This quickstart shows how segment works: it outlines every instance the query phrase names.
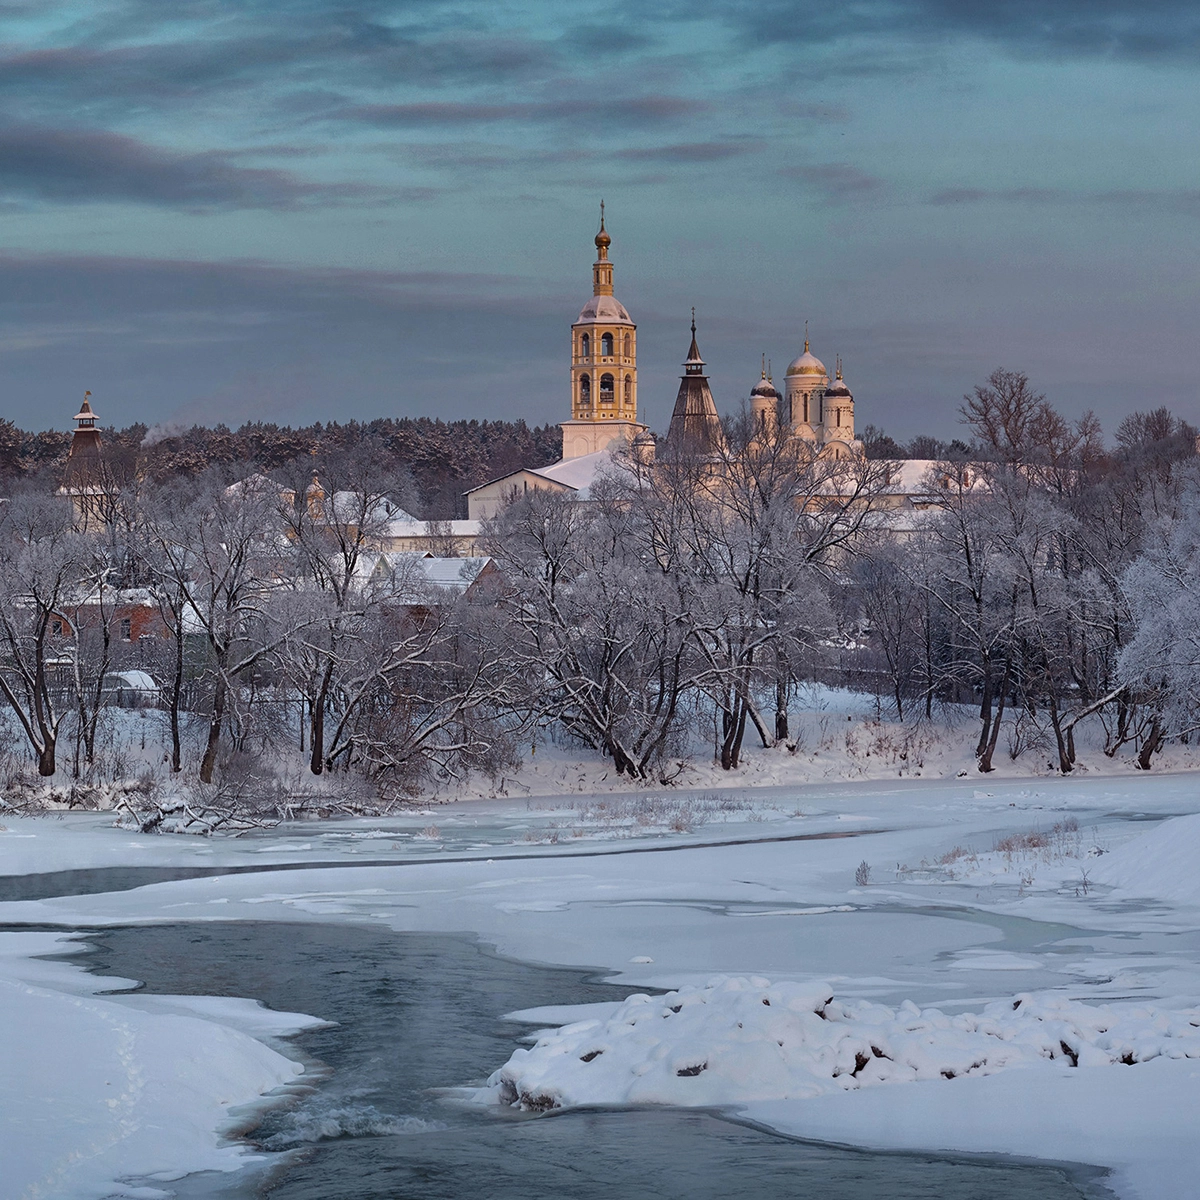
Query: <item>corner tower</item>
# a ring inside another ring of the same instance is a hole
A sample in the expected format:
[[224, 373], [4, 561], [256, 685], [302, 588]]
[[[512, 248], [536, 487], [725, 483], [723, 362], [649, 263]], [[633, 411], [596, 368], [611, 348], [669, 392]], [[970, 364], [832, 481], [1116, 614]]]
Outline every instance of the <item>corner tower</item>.
[[613, 266], [607, 255], [612, 240], [605, 227], [604, 205], [601, 201], [600, 229], [595, 238], [597, 258], [593, 265], [593, 296], [584, 306], [572, 328], [571, 387], [571, 419], [561, 423], [564, 459], [576, 458], [608, 448], [618, 437], [629, 442], [647, 427], [637, 422], [636, 326], [613, 292]]

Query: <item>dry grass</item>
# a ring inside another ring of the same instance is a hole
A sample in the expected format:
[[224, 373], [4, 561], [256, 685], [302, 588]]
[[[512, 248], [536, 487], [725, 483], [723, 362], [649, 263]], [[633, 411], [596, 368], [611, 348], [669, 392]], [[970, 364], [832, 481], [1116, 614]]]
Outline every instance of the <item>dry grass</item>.
[[1011, 834], [995, 841], [994, 850], [1005, 855], [1010, 861], [1016, 857], [1037, 854], [1048, 861], [1052, 858], [1067, 856], [1078, 849], [1079, 835], [1078, 821], [1072, 816], [1056, 823], [1048, 830], [1037, 829]]

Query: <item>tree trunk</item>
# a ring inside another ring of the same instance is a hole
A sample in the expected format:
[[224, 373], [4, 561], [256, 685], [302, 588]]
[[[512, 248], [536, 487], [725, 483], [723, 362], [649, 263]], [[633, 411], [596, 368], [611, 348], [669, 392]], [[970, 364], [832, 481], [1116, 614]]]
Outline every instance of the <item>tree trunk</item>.
[[333, 663], [331, 658], [326, 667], [317, 696], [311, 705], [310, 739], [311, 745], [310, 770], [313, 775], [320, 775], [324, 767], [325, 740], [324, 735], [325, 710], [333, 672]]
[[170, 703], [170, 727], [172, 743], [171, 771], [178, 774], [181, 770], [180, 706], [184, 667], [184, 639], [181, 610], [176, 616], [175, 659], [173, 684]]
[[1049, 690], [1048, 697], [1048, 709], [1056, 738], [1060, 772], [1065, 775], [1071, 773], [1073, 768], [1072, 757], [1068, 750], [1066, 740], [1063, 733], [1057, 704], [1053, 692]]
[[212, 711], [207, 741], [199, 772], [200, 781], [207, 784], [212, 782], [217, 756], [226, 700], [226, 682], [223, 674], [219, 673], [214, 691]]
[[[983, 681], [983, 691], [980, 707], [981, 730], [976, 749], [976, 755], [982, 764], [983, 757], [987, 748], [992, 730], [992, 692], [991, 663], [985, 656], [983, 663], [984, 670]], [[986, 769], [981, 765], [980, 770], [990, 770], [990, 764]]]
[[55, 775], [56, 765], [55, 760], [56, 738], [50, 737], [38, 752], [38, 766], [39, 776], [48, 777]]
[[1152, 719], [1150, 731], [1146, 738], [1138, 755], [1137, 765], [1140, 770], [1151, 770], [1151, 758], [1159, 749], [1165, 739], [1159, 717], [1156, 713]]
[[618, 774], [626, 774], [633, 778], [639, 777], [640, 773], [635, 763], [623, 749], [613, 740], [609, 740], [609, 748]]
[[736, 719], [734, 723], [732, 740], [729, 750], [729, 769], [736, 769], [740, 762], [740, 753], [743, 741], [748, 711], [748, 703], [744, 699], [739, 702]]
[[990, 694], [988, 700], [988, 715], [992, 722], [990, 732], [983, 752], [979, 757], [979, 769], [981, 773], [990, 773], [993, 769], [993, 760], [1001, 726], [1007, 693], [1010, 685], [1012, 658], [1011, 654], [1006, 658], [1004, 673], [998, 695], [994, 719], [992, 719]]
[[763, 748], [768, 748], [774, 744], [764, 723], [762, 716], [751, 699], [748, 695], [745, 702], [747, 713], [750, 719], [759, 735]]

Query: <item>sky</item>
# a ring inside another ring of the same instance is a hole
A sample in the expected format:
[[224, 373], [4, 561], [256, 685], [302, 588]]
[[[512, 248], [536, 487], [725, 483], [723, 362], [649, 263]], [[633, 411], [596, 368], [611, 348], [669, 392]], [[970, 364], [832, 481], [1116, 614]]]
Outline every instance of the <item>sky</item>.
[[551, 0], [0, 0], [0, 414], [27, 428], [67, 427], [86, 388], [104, 424], [289, 423], [416, 415], [557, 421], [569, 416], [569, 327], [589, 294], [599, 199], [606, 201], [618, 295], [638, 324], [640, 416], [664, 431], [687, 348], [692, 305], [719, 408], [736, 410], [770, 356], [777, 382], [809, 330], [813, 351], [830, 365], [841, 354], [861, 425], [955, 437], [961, 396], [998, 366], [1021, 371], [1069, 416], [1094, 408], [1110, 434], [1124, 412], [1166, 405], [1200, 425], [1196, 378], [1200, 229], [1200, 8], [1183, 0], [627, 0], [583, 5]]

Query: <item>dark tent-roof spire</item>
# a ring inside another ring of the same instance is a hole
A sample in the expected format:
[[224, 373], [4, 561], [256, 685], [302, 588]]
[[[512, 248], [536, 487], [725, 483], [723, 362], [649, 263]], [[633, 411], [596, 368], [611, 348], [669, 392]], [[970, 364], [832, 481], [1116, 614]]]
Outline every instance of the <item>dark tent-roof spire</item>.
[[699, 351], [696, 336], [695, 310], [693, 306], [691, 325], [691, 341], [687, 358], [684, 364], [686, 373], [692, 375], [699, 375], [703, 373], [704, 362]]

